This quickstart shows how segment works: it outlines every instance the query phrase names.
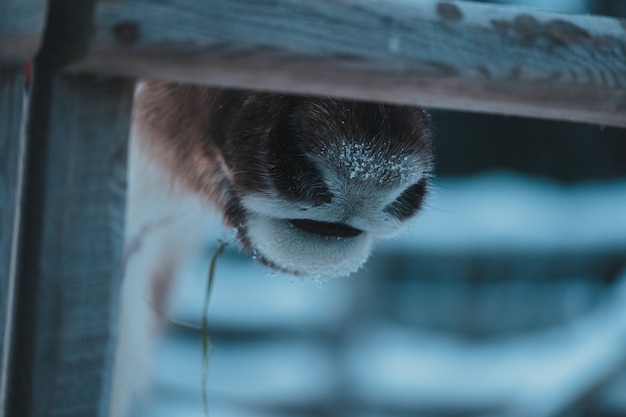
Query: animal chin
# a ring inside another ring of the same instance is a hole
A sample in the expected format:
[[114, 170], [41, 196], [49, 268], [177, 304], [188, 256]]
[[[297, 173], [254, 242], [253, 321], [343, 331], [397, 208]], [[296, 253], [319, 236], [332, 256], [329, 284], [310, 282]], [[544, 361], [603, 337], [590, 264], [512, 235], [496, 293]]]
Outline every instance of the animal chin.
[[275, 218], [259, 214], [250, 214], [245, 223], [245, 237], [254, 252], [260, 260], [276, 269], [296, 275], [318, 278], [329, 278], [347, 275], [359, 269], [367, 259], [371, 251], [371, 237], [369, 233], [344, 224], [298, 219], [285, 219]]

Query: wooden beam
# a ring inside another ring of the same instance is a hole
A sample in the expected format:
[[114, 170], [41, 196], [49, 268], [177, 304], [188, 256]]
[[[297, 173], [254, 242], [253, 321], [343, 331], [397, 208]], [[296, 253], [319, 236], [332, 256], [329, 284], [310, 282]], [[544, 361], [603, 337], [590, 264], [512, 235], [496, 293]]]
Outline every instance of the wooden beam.
[[0, 63], [5, 64], [16, 64], [21, 65], [27, 60], [33, 57], [39, 48], [47, 10], [47, 0], [2, 0], [0, 3]]
[[0, 416], [8, 415], [6, 408], [9, 385], [9, 368], [14, 320], [15, 287], [17, 275], [18, 233], [20, 222], [24, 141], [22, 130], [25, 115], [24, 78], [23, 69], [25, 62], [33, 57], [40, 46], [46, 12], [47, 0], [2, 0], [0, 4]]
[[16, 277], [17, 235], [19, 223], [21, 184], [24, 144], [22, 130], [24, 99], [24, 79], [21, 69], [0, 68], [0, 250], [0, 417], [6, 407], [9, 358], [13, 321], [14, 292]]
[[117, 80], [105, 80], [89, 76], [71, 77], [55, 76], [48, 85], [39, 86], [46, 91], [33, 92], [29, 129], [28, 157], [17, 287], [16, 321], [10, 386], [8, 415], [28, 417], [61, 415], [107, 417], [121, 277], [128, 133], [133, 83]]
[[326, 0], [311, 2], [296, 2], [289, 0], [181, 0], [173, 2], [146, 0], [123, 2], [101, 0], [96, 5], [95, 36], [89, 55], [71, 66], [74, 71], [92, 71], [240, 87], [407, 103], [433, 107], [620, 125], [626, 125], [626, 21], [607, 17], [569, 15], [505, 6], [461, 2], [390, 0]]
[[84, 54], [91, 29], [94, 3], [88, 0], [53, 0], [42, 48], [35, 60], [25, 138], [24, 179], [17, 270], [13, 339], [6, 415], [25, 417], [61, 416], [108, 417], [120, 287], [126, 183], [127, 145], [134, 85], [133, 81], [100, 76], [59, 74], [61, 67]]

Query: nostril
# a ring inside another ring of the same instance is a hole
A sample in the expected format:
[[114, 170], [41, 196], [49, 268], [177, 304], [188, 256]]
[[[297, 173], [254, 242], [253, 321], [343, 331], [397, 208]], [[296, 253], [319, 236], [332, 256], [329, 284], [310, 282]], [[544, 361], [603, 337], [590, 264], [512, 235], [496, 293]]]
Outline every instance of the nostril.
[[400, 220], [405, 220], [414, 215], [420, 208], [427, 191], [427, 179], [422, 179], [417, 183], [409, 187], [392, 203], [385, 208], [384, 211], [393, 215]]
[[354, 228], [348, 225], [340, 223], [322, 222], [305, 219], [293, 219], [289, 220], [292, 225], [301, 230], [310, 233], [325, 236], [349, 238], [350, 237], [355, 237], [361, 234], [362, 230]]

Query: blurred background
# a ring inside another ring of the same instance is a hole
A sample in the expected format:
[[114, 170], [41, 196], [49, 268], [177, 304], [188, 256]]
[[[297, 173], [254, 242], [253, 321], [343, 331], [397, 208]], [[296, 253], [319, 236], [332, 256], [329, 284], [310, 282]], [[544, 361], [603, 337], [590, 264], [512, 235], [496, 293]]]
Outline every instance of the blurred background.
[[[601, 126], [432, 110], [437, 166], [437, 174], [426, 209], [413, 227], [401, 237], [380, 243], [363, 270], [349, 277], [317, 283], [271, 273], [230, 245], [218, 261], [208, 316], [212, 347], [208, 377], [209, 414], [213, 417], [466, 416], [626, 416], [626, 130]], [[150, 365], [153, 379], [149, 402], [136, 406], [136, 416], [204, 416], [202, 401], [202, 361], [200, 323], [209, 262], [217, 248], [219, 238], [228, 238], [229, 231], [218, 231], [202, 238], [202, 244], [185, 255], [185, 262], [171, 272], [177, 276], [176, 292], [162, 322], [167, 324]], [[625, 0], [521, 0], [500, 2], [567, 12], [626, 16]], [[170, 235], [170, 244], [184, 241], [185, 228]]]

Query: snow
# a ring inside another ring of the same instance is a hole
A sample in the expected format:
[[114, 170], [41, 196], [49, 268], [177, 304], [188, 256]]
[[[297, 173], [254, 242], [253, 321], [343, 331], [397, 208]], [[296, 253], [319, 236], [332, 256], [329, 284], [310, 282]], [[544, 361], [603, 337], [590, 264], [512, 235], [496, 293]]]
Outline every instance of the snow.
[[[382, 184], [386, 182], [399, 180], [401, 183], [405, 183], [414, 178], [418, 177], [421, 172], [415, 172], [415, 167], [423, 165], [405, 155], [391, 154], [378, 149], [374, 149], [370, 143], [348, 141], [344, 139], [338, 146], [337, 149], [324, 149], [324, 154], [326, 158], [337, 161], [332, 166], [343, 166], [349, 179], [361, 181], [367, 181], [371, 179], [376, 179], [378, 183]], [[377, 142], [376, 138], [372, 138], [373, 143]]]

